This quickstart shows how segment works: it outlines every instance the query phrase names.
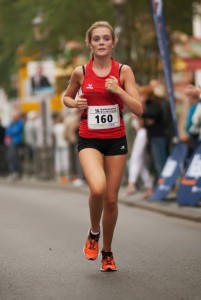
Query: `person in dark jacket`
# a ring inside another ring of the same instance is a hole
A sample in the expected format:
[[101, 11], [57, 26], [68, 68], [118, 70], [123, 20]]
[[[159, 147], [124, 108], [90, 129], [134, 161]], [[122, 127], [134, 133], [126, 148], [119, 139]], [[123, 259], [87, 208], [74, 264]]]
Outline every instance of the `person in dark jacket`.
[[149, 87], [147, 87], [148, 96], [144, 104], [144, 112], [142, 116], [146, 130], [147, 130], [148, 142], [155, 171], [155, 182], [159, 178], [168, 156], [168, 138], [166, 132], [166, 125], [163, 117], [164, 115], [162, 104], [160, 99], [154, 95], [153, 89], [150, 85]]
[[5, 128], [3, 127], [1, 119], [0, 120], [0, 146], [4, 145], [5, 133]]
[[6, 169], [5, 154], [5, 143], [4, 145], [5, 137], [5, 129], [3, 125], [2, 126], [1, 118], [0, 120], [0, 175], [5, 175], [6, 171], [7, 167]]

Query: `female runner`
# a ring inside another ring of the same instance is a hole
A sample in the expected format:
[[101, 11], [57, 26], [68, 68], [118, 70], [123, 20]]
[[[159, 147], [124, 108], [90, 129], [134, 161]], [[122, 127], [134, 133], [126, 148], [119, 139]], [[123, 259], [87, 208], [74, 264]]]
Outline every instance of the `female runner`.
[[[116, 39], [114, 31], [110, 24], [104, 21], [100, 21], [93, 24], [86, 33], [86, 44], [91, 50], [91, 60], [84, 66], [76, 67], [72, 74], [70, 81], [63, 98], [64, 105], [70, 108], [76, 108], [82, 111], [79, 131], [78, 146], [79, 157], [84, 174], [90, 189], [89, 202], [90, 220], [91, 224], [83, 251], [86, 258], [90, 260], [95, 260], [98, 256], [99, 252], [100, 224], [102, 216], [102, 232], [103, 236], [102, 255], [102, 266], [101, 271], [116, 271], [117, 269], [113, 256], [112, 249], [112, 244], [113, 236], [118, 214], [118, 194], [127, 157], [127, 143], [123, 115], [123, 108], [124, 106], [137, 116], [141, 116], [143, 109], [136, 86], [134, 75], [130, 67], [126, 65], [122, 65], [113, 59], [111, 55], [116, 43]], [[75, 97], [81, 87], [82, 92], [78, 98]]]

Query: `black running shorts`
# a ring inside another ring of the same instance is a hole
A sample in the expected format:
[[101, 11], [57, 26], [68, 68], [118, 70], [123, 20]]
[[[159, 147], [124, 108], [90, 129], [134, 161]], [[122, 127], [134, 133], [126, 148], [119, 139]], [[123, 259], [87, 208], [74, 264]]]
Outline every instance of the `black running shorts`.
[[80, 137], [79, 135], [78, 140], [78, 147], [77, 145], [78, 152], [86, 148], [91, 148], [96, 149], [106, 156], [119, 155], [124, 155], [128, 153], [127, 143], [127, 139], [126, 136], [120, 138], [108, 139], [88, 138]]

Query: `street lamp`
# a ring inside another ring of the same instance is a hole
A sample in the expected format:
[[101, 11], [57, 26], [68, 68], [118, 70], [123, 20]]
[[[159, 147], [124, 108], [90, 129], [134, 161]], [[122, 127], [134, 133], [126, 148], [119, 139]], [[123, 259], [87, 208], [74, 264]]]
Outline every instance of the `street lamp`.
[[39, 12], [37, 14], [32, 21], [32, 26], [34, 37], [36, 41], [41, 41], [43, 38], [43, 36], [41, 32], [42, 15], [42, 14], [43, 13]]
[[[40, 88], [35, 91], [35, 95], [40, 102], [41, 119], [42, 131], [42, 143], [41, 147], [37, 149], [37, 162], [36, 160], [37, 168], [37, 176], [41, 179], [51, 179], [53, 176], [53, 166], [52, 161], [53, 163], [52, 146], [48, 142], [48, 137], [50, 134], [51, 118], [50, 111], [50, 99], [54, 89], [48, 87], [48, 89]], [[35, 41], [41, 44], [45, 40], [46, 36], [45, 32], [41, 30], [42, 18], [42, 14], [43, 13], [39, 12], [32, 21], [32, 25], [33, 33]], [[39, 56], [41, 62], [43, 59], [43, 50], [40, 46]]]
[[117, 60], [121, 61], [123, 57], [122, 53], [123, 48], [122, 41], [123, 25], [124, 21], [124, 11], [127, 0], [111, 0], [111, 2], [114, 8], [115, 12], [116, 23], [115, 26], [115, 34], [118, 40], [115, 51]]

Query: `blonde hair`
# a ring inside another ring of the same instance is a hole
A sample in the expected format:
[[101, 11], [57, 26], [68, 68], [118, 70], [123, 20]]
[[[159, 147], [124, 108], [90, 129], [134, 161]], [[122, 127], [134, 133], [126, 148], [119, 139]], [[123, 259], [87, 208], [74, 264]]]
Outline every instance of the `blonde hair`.
[[109, 29], [111, 33], [113, 42], [114, 42], [115, 45], [117, 41], [117, 38], [114, 31], [113, 27], [108, 23], [110, 22], [104, 21], [98, 21], [94, 23], [93, 23], [89, 29], [87, 30], [85, 38], [86, 45], [89, 49], [90, 46], [92, 34], [93, 30], [99, 27], [104, 27]]

